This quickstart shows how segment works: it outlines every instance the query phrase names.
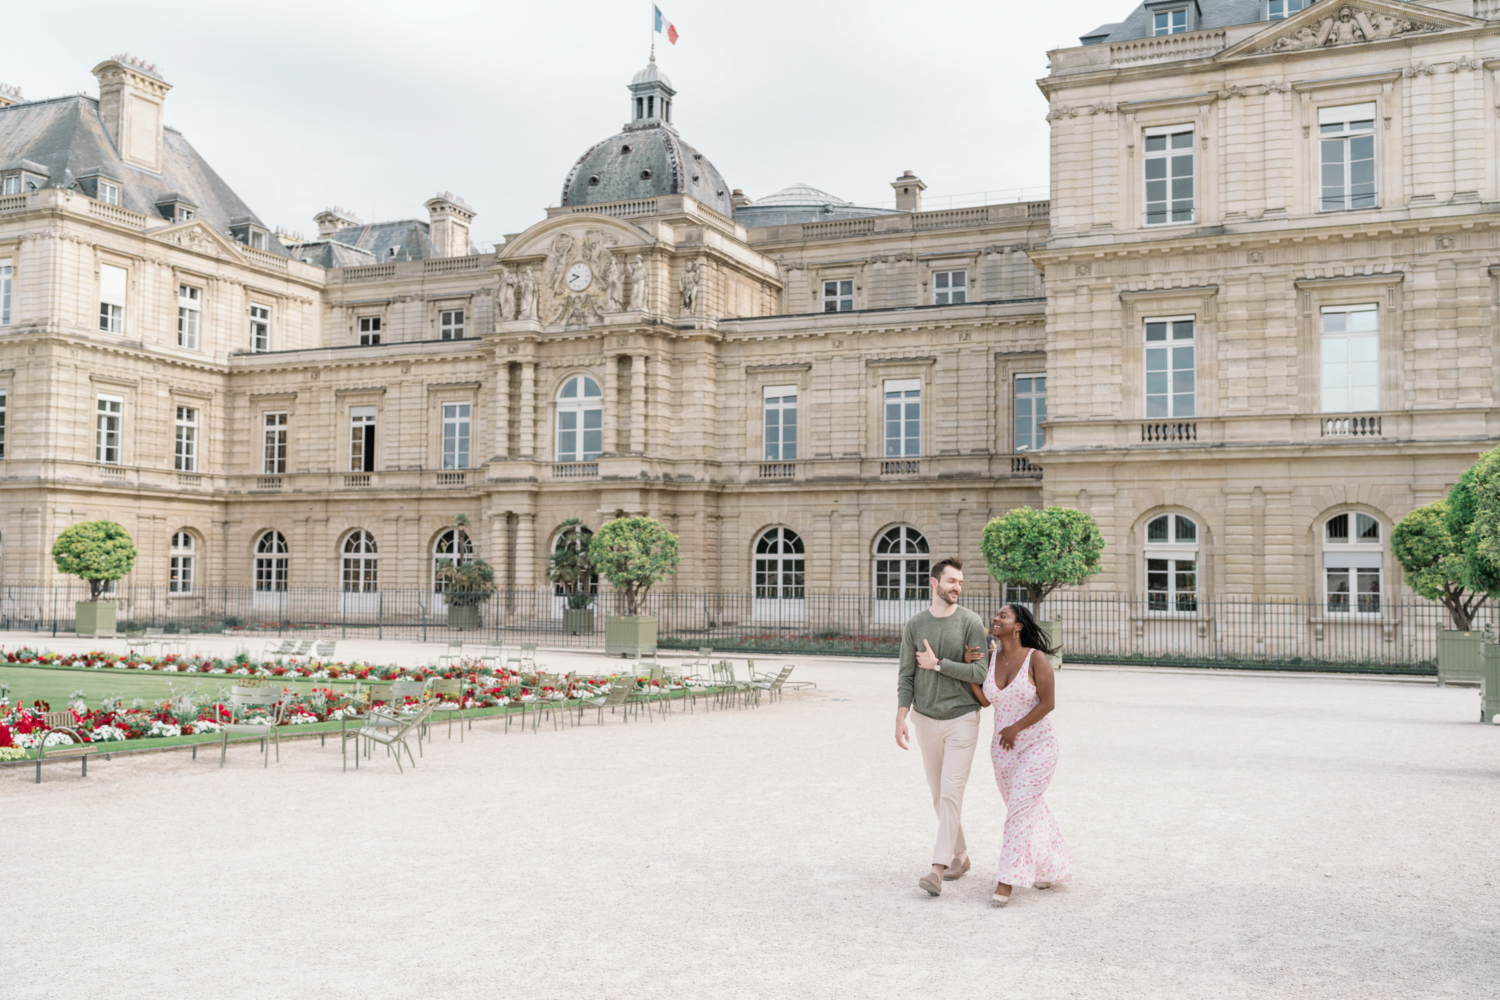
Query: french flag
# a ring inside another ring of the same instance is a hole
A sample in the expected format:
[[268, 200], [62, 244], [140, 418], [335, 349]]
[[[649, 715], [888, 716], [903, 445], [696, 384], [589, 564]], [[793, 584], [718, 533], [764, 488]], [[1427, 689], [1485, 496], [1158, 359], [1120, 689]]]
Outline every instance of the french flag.
[[654, 17], [654, 31], [661, 34], [665, 34], [670, 43], [674, 45], [680, 35], [672, 23], [666, 19], [659, 8], [653, 5]]

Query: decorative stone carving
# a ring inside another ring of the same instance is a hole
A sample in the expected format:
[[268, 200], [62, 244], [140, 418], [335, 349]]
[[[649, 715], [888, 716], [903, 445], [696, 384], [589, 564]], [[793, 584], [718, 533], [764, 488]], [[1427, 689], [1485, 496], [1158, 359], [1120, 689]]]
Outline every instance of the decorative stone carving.
[[499, 322], [507, 322], [516, 318], [515, 301], [515, 276], [509, 267], [502, 267], [499, 276], [499, 285], [496, 308], [496, 315]]
[[1080, 113], [1078, 108], [1068, 105], [1063, 105], [1051, 110], [1045, 118], [1049, 122], [1061, 119], [1065, 117], [1071, 118], [1076, 117]]
[[606, 302], [605, 311], [612, 313], [624, 311], [623, 292], [623, 270], [620, 266], [617, 258], [612, 254], [607, 254], [608, 260], [604, 275], [606, 287]]
[[1247, 257], [1247, 262], [1251, 264], [1262, 264], [1265, 260], [1265, 252], [1261, 250], [1253, 250], [1248, 252]]
[[517, 319], [535, 321], [537, 317], [537, 283], [531, 267], [527, 266], [520, 280], [519, 293], [519, 313]]
[[1276, 40], [1261, 51], [1294, 51], [1320, 47], [1330, 47], [1379, 40], [1402, 35], [1440, 31], [1444, 26], [1416, 19], [1396, 17], [1385, 13], [1369, 11], [1346, 3], [1320, 21], [1306, 23], [1296, 30]]
[[807, 264], [803, 262], [790, 262], [783, 260], [779, 262], [781, 268], [785, 271], [789, 272], [806, 270]]
[[916, 258], [914, 253], [909, 251], [902, 251], [888, 254], [876, 254], [867, 259], [866, 263], [871, 265], [876, 264], [881, 264], [893, 262], [914, 261]]
[[1084, 277], [1092, 276], [1093, 271], [1092, 264], [1086, 263], [1075, 265], [1075, 276]]
[[693, 315], [697, 292], [702, 276], [702, 265], [700, 261], [692, 260], [687, 263], [681, 282], [681, 295], [682, 307], [681, 316]]
[[639, 311], [645, 311], [648, 305], [647, 300], [647, 280], [646, 269], [642, 254], [637, 253], [633, 258], [627, 272], [629, 301], [629, 308]]
[[1451, 250], [1455, 248], [1456, 244], [1456, 238], [1450, 234], [1447, 234], [1436, 237], [1436, 246], [1438, 250]]
[[1112, 114], [1118, 112], [1118, 102], [1106, 102], [1095, 103], [1087, 108], [1089, 115], [1095, 115], [1103, 113]]
[[1267, 95], [1271, 93], [1286, 93], [1291, 90], [1291, 86], [1290, 82], [1284, 81], [1270, 81], [1259, 85], [1258, 90], [1261, 95]]

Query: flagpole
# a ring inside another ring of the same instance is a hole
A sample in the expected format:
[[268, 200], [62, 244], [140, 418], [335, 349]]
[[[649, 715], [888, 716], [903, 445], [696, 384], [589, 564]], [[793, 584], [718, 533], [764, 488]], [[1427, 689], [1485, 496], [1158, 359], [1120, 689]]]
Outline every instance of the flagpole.
[[654, 43], [656, 31], [655, 26], [655, 20], [656, 8], [653, 0], [652, 7], [652, 11], [650, 19], [650, 61], [654, 62]]

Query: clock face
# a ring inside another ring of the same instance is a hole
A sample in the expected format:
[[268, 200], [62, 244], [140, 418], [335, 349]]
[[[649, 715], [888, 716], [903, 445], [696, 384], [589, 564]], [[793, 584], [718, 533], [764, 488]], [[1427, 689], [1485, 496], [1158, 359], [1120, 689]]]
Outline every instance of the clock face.
[[573, 265], [568, 271], [566, 280], [569, 288], [577, 292], [583, 291], [590, 285], [592, 278], [592, 271], [588, 264], [580, 262]]

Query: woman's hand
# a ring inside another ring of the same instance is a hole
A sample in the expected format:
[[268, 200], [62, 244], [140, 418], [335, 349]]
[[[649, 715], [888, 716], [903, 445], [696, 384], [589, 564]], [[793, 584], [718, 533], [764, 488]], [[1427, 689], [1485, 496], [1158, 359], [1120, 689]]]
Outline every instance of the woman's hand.
[[985, 658], [985, 652], [982, 647], [976, 646], [971, 647], [966, 645], [964, 663], [973, 663]]
[[998, 738], [1002, 749], [1008, 750], [1013, 749], [1015, 741], [1019, 731], [1018, 726], [1012, 725], [1002, 729], [998, 735]]

